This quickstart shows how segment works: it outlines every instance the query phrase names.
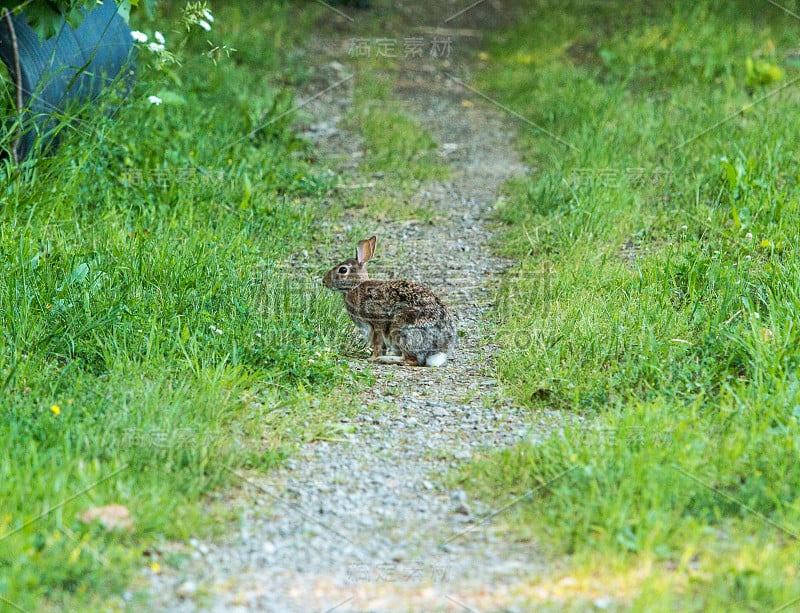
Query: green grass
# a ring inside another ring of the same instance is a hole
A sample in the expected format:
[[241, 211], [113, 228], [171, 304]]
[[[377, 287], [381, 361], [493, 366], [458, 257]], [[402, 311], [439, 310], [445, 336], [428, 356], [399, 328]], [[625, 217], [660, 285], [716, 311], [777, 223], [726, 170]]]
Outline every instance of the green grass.
[[13, 81], [7, 68], [4, 63], [0, 62], [0, 112], [4, 118], [12, 115], [15, 107], [15, 93]]
[[[534, 173], [509, 185], [497, 221], [504, 226], [498, 249], [520, 262], [498, 301], [499, 375], [507, 392], [533, 411], [547, 407], [583, 417], [581, 425], [475, 462], [461, 476], [475, 492], [501, 504], [537, 488], [498, 517], [515, 536], [533, 538], [555, 564], [529, 591], [538, 608], [586, 610], [597, 596], [611, 595], [618, 609], [719, 611], [788, 610], [800, 595], [800, 509], [798, 348], [800, 195], [798, 191], [796, 89], [765, 95], [798, 77], [795, 22], [777, 8], [738, 2], [673, 3], [670, 7], [612, 1], [603, 4], [531, 2], [527, 15], [497, 34], [473, 84], [565, 141], [521, 124], [518, 145]], [[369, 204], [371, 215], [426, 215], [400, 205], [420, 181], [447, 178], [433, 139], [393, 97], [393, 66], [361, 66], [351, 124], [365, 139], [364, 174], [385, 174], [380, 190], [335, 196], [335, 182], [291, 129], [293, 90], [310, 72], [295, 46], [320, 16], [309, 9], [290, 21], [288, 7], [279, 3], [229, 3], [217, 13], [213, 39], [238, 49], [216, 67], [200, 56], [206, 41], [189, 42], [185, 66], [139, 80], [129, 104], [65, 132], [63, 145], [50, 157], [3, 169], [0, 224], [0, 610], [106, 610], [123, 606], [119, 596], [156, 560], [165, 573], [180, 565], [180, 555], [146, 556], [170, 540], [210, 534], [237, 510], [211, 494], [242, 484], [230, 471], [267, 471], [305, 440], [336, 437], [359, 381], [339, 357], [354, 347], [340, 299], [319, 289], [318, 262], [302, 253], [332, 243], [330, 221], [346, 206]], [[133, 534], [110, 534], [76, 520], [85, 508], [115, 503], [129, 507], [136, 523]], [[136, 27], [179, 37], [161, 21]], [[145, 102], [155, 92], [166, 101], [160, 108]]]
[[[122, 107], [66, 130], [60, 147], [48, 157], [4, 167], [0, 211], [0, 595], [0, 610], [105, 610], [121, 606], [119, 595], [155, 558], [141, 556], [162, 541], [212, 533], [216, 519], [231, 518], [237, 509], [209, 503], [210, 492], [242, 483], [229, 470], [269, 470], [303, 441], [336, 436], [339, 418], [350, 410], [352, 388], [360, 383], [340, 357], [352, 344], [340, 300], [319, 286], [319, 263], [302, 252], [332, 241], [319, 222], [336, 216], [341, 206], [331, 195], [332, 180], [323, 167], [310, 165], [310, 148], [291, 131], [292, 114], [271, 122], [291, 107], [293, 92], [278, 85], [300, 81], [307, 70], [294, 49], [301, 32], [289, 29], [289, 6], [278, 3], [234, 4], [219, 8], [213, 37], [240, 50], [217, 66], [203, 56], [205, 39], [188, 43], [185, 64], [164, 75], [142, 74], [130, 99]], [[133, 534], [108, 533], [75, 519], [84, 509], [114, 503], [127, 506], [136, 522]], [[143, 30], [163, 29], [171, 41], [180, 35], [164, 27], [169, 14], [156, 24], [136, 23]], [[162, 107], [148, 105], [146, 97], [157, 92], [166, 100]], [[165, 573], [174, 561], [156, 557]], [[264, 25], [256, 32], [250, 27], [254, 19]]]
[[783, 13], [738, 2], [674, 3], [668, 8], [611, 2], [591, 7], [571, 2], [568, 8], [537, 2], [517, 27], [497, 34], [475, 84], [568, 144], [520, 124], [520, 149], [535, 173], [509, 185], [497, 220], [504, 226], [499, 248], [520, 263], [505, 285], [496, 312], [503, 351], [496, 365], [506, 390], [532, 411], [548, 407], [584, 417], [581, 425], [478, 461], [461, 475], [476, 491], [492, 499], [503, 490], [509, 501], [537, 486], [536, 494], [515, 504], [507, 519], [513, 529], [542, 543], [565, 566], [541, 582], [543, 586], [569, 575], [577, 578], [565, 601], [577, 611], [589, 607], [592, 577], [612, 587], [620, 609], [722, 611], [775, 610], [800, 597], [800, 462], [800, 386], [798, 382], [800, 289], [800, 195], [795, 147], [797, 88], [766, 95], [800, 76], [793, 52], [797, 22]]
[[400, 177], [421, 180], [441, 178], [447, 176], [447, 167], [434, 158], [437, 145], [430, 135], [416, 121], [401, 113], [389, 109], [371, 108], [363, 112], [362, 123], [367, 149], [367, 159], [364, 170], [375, 172], [384, 172], [401, 173]]
[[445, 180], [450, 176], [450, 168], [437, 153], [439, 145], [409, 109], [405, 108], [394, 89], [399, 67], [391, 59], [362, 60], [356, 65], [357, 73], [354, 92], [354, 104], [345, 124], [363, 138], [364, 157], [358, 167], [358, 173], [376, 185], [358, 195], [374, 217], [413, 218], [431, 221], [435, 214], [424, 204], [409, 203], [408, 198], [414, 194], [422, 181]]
[[389, 173], [396, 182], [421, 181], [447, 178], [450, 169], [436, 155], [438, 145], [428, 132], [421, 126], [420, 122], [396, 108], [391, 92], [376, 92], [375, 88], [367, 87], [365, 92], [359, 92], [355, 114], [365, 142], [365, 161], [362, 167], [362, 171], [374, 173]]

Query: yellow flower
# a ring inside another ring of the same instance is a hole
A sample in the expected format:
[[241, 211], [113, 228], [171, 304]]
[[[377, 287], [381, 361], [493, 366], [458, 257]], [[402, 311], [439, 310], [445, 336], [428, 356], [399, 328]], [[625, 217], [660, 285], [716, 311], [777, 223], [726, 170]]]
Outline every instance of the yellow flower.
[[51, 411], [56, 415], [60, 415], [61, 411], [59, 406], [55, 404], [53, 404], [50, 408]]
[[153, 573], [159, 574], [161, 570], [161, 569], [160, 565], [156, 562], [152, 562], [149, 566]]

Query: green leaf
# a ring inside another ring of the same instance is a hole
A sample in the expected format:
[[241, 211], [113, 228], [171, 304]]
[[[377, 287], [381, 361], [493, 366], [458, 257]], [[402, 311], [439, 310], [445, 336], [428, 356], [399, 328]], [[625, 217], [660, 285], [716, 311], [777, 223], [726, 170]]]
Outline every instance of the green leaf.
[[736, 167], [726, 158], [722, 158], [721, 163], [728, 185], [729, 189], [734, 190], [738, 185], [739, 174]]
[[732, 206], [732, 218], [734, 223], [734, 227], [735, 227], [737, 231], [741, 229], [742, 224], [741, 223], [740, 217], [737, 208], [734, 206]]
[[77, 265], [72, 272], [69, 279], [69, 285], [79, 282], [83, 281], [87, 276], [89, 272], [89, 267], [88, 263], [84, 262]]
[[86, 11], [80, 6], [76, 6], [65, 13], [65, 19], [68, 26], [73, 30], [79, 26], [83, 21], [86, 16]]
[[[44, 0], [32, 0], [28, 3], [17, 0], [0, 0], [0, 8], [7, 8], [16, 14], [20, 14], [23, 6], [28, 24], [42, 40], [51, 38], [57, 34], [65, 21], [73, 29], [80, 25], [85, 17], [86, 11], [91, 9], [97, 4], [97, 0], [62, 0], [58, 1]], [[141, 2], [137, 0], [119, 0], [118, 12], [125, 21], [129, 21], [131, 9], [143, 4], [146, 13], [151, 19], [158, 0], [145, 0]]]
[[25, 14], [28, 24], [36, 33], [40, 39], [49, 39], [57, 34], [64, 18], [61, 12], [48, 3], [38, 2], [33, 2], [25, 8]]
[[118, 6], [118, 13], [128, 24], [130, 17], [131, 8], [137, 4], [137, 0], [122, 0]]
[[745, 61], [746, 73], [746, 86], [752, 88], [758, 86], [770, 85], [775, 82], [782, 80], [784, 76], [784, 72], [782, 68], [765, 60], [759, 60], [755, 61], [749, 57]]

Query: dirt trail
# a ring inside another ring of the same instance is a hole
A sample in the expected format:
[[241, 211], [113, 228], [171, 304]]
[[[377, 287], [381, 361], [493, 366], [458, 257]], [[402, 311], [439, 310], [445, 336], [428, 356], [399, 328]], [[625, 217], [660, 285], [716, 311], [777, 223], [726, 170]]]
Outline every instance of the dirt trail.
[[[395, 93], [405, 113], [418, 118], [439, 144], [441, 155], [453, 169], [450, 180], [423, 184], [413, 198], [433, 211], [434, 222], [381, 220], [375, 266], [371, 272], [375, 278], [408, 277], [435, 287], [456, 312], [462, 336], [452, 360], [443, 368], [372, 366], [377, 382], [361, 396], [361, 413], [345, 425], [352, 431], [340, 442], [316, 442], [307, 446], [281, 469], [258, 478], [255, 486], [246, 486], [252, 501], [235, 534], [222, 543], [191, 541], [192, 561], [179, 576], [154, 578], [156, 605], [169, 611], [272, 611], [284, 613], [319, 611], [511, 611], [525, 600], [518, 590], [523, 577], [536, 577], [542, 558], [531, 544], [505, 540], [501, 513], [468, 498], [462, 490], [443, 490], [438, 477], [485, 449], [507, 446], [534, 431], [552, 428], [557, 419], [542, 415], [531, 425], [531, 416], [501, 399], [492, 375], [493, 331], [485, 319], [500, 272], [510, 264], [491, 255], [487, 222], [502, 183], [526, 172], [513, 150], [510, 119], [447, 76], [441, 66], [407, 62], [396, 83]], [[338, 125], [348, 105], [344, 87], [335, 97], [319, 99], [309, 111], [321, 120], [309, 130], [321, 149], [345, 158], [358, 154], [359, 140]], [[330, 82], [348, 70], [334, 61]], [[380, 190], [381, 177], [364, 177]]]

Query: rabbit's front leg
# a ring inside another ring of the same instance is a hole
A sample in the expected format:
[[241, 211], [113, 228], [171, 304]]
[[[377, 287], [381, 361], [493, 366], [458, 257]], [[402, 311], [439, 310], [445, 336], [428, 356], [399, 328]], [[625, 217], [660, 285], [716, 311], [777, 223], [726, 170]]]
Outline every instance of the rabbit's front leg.
[[372, 326], [371, 334], [371, 338], [373, 346], [373, 352], [370, 358], [371, 360], [375, 360], [383, 355], [384, 340], [384, 336], [382, 331]]

